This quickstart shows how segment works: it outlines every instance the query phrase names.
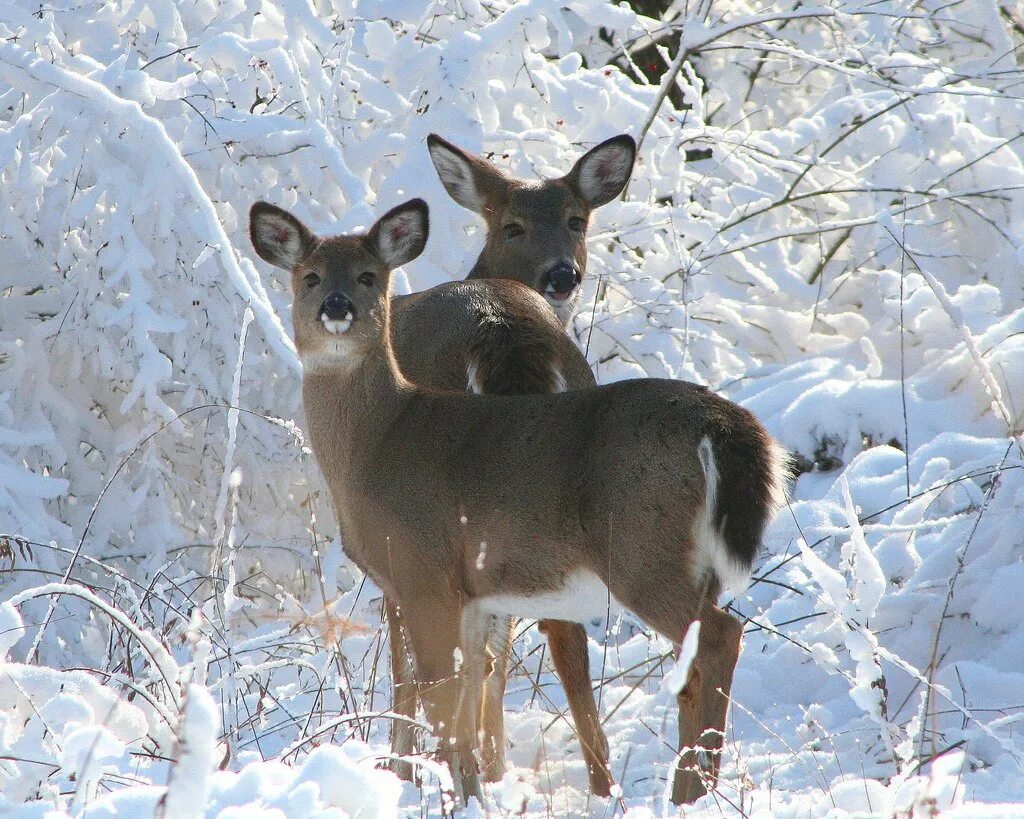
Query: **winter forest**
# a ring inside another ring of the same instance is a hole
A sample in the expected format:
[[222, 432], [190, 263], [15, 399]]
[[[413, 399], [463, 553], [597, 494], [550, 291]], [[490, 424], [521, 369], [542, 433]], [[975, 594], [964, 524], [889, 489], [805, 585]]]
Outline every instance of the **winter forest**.
[[682, 809], [668, 801], [677, 740], [673, 645], [626, 611], [588, 622], [590, 671], [616, 783], [610, 798], [595, 797], [545, 638], [528, 620], [517, 625], [504, 704], [508, 772], [461, 811], [464, 816], [1024, 817], [1024, 119], [1024, 8], [1015, 0], [634, 0], [16, 0], [0, 7], [0, 814], [30, 817], [434, 817], [452, 809], [450, 772], [427, 752], [417, 756], [418, 783], [389, 771], [392, 681], [381, 591], [345, 556], [334, 510], [310, 447], [291, 321], [289, 276], [258, 258], [249, 237], [249, 206], [261, 199], [288, 209], [319, 234], [355, 232], [414, 196], [430, 204], [430, 238], [422, 255], [394, 274], [393, 290], [404, 294], [467, 276], [484, 242], [484, 222], [445, 193], [426, 146], [432, 132], [525, 181], [559, 177], [601, 140], [628, 133], [640, 146], [626, 191], [592, 213], [580, 309], [567, 327], [600, 384], [650, 376], [696, 382], [752, 411], [793, 458], [791, 496], [768, 529], [747, 591], [719, 602], [745, 623], [717, 789]]

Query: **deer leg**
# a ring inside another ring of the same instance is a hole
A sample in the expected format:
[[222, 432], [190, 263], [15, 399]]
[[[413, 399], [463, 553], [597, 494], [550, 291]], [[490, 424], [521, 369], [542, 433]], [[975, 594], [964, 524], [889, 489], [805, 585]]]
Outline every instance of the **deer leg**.
[[672, 788], [672, 802], [677, 805], [691, 803], [707, 792], [698, 765], [699, 753], [697, 749], [699, 739], [701, 735], [700, 722], [701, 673], [698, 663], [691, 666], [689, 679], [677, 696], [678, 712], [679, 753], [676, 757]]
[[582, 625], [565, 621], [546, 620], [538, 622], [538, 627], [547, 637], [555, 670], [565, 690], [577, 733], [579, 737], [587, 767], [591, 790], [595, 795], [607, 797], [614, 782], [608, 763], [609, 753], [608, 743], [601, 725], [590, 677], [587, 634]]
[[477, 753], [477, 743], [487, 621], [470, 606], [461, 610], [453, 601], [435, 601], [436, 605], [417, 605], [403, 607], [403, 617], [413, 650], [418, 688], [428, 719], [439, 739], [439, 757], [449, 765], [456, 788], [456, 795], [464, 805], [474, 796], [482, 800]]
[[[416, 716], [417, 698], [416, 687], [412, 664], [402, 631], [402, 621], [397, 607], [385, 598], [385, 609], [389, 630], [389, 638], [393, 686], [393, 712], [414, 720]], [[414, 726], [404, 721], [396, 720], [392, 722], [391, 743], [392, 752], [398, 756], [407, 757], [416, 753]], [[391, 770], [403, 780], [414, 781], [414, 771], [411, 763], [395, 758], [390, 764]]]
[[702, 733], [698, 743], [704, 751], [698, 753], [698, 764], [713, 786], [717, 779], [733, 675], [740, 653], [743, 625], [738, 619], [713, 604], [704, 609], [697, 661], [701, 674], [701, 692], [699, 704], [699, 722]]
[[503, 716], [503, 700], [508, 677], [508, 671], [512, 642], [512, 634], [515, 622], [513, 618], [491, 617], [487, 638], [487, 652], [489, 656], [488, 671], [484, 685], [482, 719], [482, 751], [485, 780], [491, 782], [500, 781], [506, 770], [505, 753], [505, 740]]
[[690, 749], [681, 753], [674, 776], [672, 798], [675, 804], [690, 803], [704, 795], [708, 787], [716, 784], [725, 730], [732, 678], [739, 656], [742, 633], [742, 623], [713, 604], [704, 607], [695, 665], [691, 669], [690, 678], [678, 696], [680, 749]]
[[471, 604], [463, 608], [461, 616], [459, 646], [462, 657], [457, 669], [461, 683], [456, 726], [457, 746], [461, 752], [470, 754], [477, 770], [481, 760], [479, 752], [482, 733], [482, 714], [485, 695], [485, 681], [490, 662], [487, 650], [487, 644], [492, 618], [481, 612], [475, 605]]
[[708, 791], [705, 781], [713, 783], [718, 770], [717, 757], [721, 750], [733, 672], [738, 658], [742, 624], [711, 603], [700, 604], [702, 593], [681, 565], [676, 572], [661, 570], [660, 583], [654, 586], [622, 573], [609, 575], [611, 591], [622, 603], [655, 629], [678, 645], [700, 609], [702, 624], [695, 661], [690, 670], [690, 677], [678, 696], [680, 753], [673, 775], [672, 800], [677, 804], [693, 802]]

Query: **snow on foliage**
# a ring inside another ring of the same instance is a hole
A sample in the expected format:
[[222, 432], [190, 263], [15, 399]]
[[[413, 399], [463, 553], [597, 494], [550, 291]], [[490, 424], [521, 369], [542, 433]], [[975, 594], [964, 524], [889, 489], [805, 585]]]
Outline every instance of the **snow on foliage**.
[[[0, 10], [0, 518], [0, 810], [91, 816], [262, 811], [292, 816], [438, 814], [448, 773], [424, 759], [422, 785], [403, 785], [384, 769], [392, 719], [379, 595], [343, 557], [318, 473], [300, 432], [299, 366], [289, 337], [288, 282], [257, 261], [246, 236], [248, 206], [261, 198], [290, 209], [317, 231], [349, 231], [414, 195], [430, 202], [433, 239], [395, 284], [408, 291], [466, 274], [481, 244], [481, 222], [444, 194], [424, 145], [432, 130], [526, 179], [563, 174], [587, 147], [623, 131], [642, 141], [627, 196], [595, 211], [584, 305], [572, 328], [601, 382], [646, 375], [699, 380], [757, 413], [806, 470], [772, 529], [752, 587], [731, 605], [749, 619], [718, 790], [696, 806], [693, 815], [1022, 815], [1024, 808], [974, 803], [1024, 802], [1021, 729], [1024, 635], [1016, 605], [1024, 579], [1024, 177], [1021, 16], [1014, 4], [992, 0], [761, 5], [739, 0], [667, 4], [663, 21], [597, 0], [363, 0], [47, 3], [17, 0]], [[658, 683], [670, 668], [669, 646], [628, 619], [592, 624], [591, 656], [623, 807], [629, 816], [657, 815], [674, 754], [674, 705]], [[489, 811], [546, 815], [613, 811], [586, 792], [586, 772], [537, 633], [520, 638], [506, 705], [512, 772], [488, 792]]]

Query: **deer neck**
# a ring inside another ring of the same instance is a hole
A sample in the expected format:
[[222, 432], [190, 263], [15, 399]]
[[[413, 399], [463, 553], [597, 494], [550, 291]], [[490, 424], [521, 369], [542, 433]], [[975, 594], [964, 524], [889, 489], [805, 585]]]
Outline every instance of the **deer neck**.
[[486, 252], [486, 248], [481, 252], [466, 278], [467, 280], [481, 278], [490, 278], [489, 267], [485, 259]]
[[415, 389], [401, 374], [389, 341], [389, 319], [386, 302], [377, 310], [379, 332], [374, 342], [355, 360], [342, 359], [307, 368], [303, 378], [303, 397], [307, 421], [318, 460], [330, 484], [357, 473], [359, 465], [367, 455], [375, 450], [375, 444], [386, 433], [391, 421], [403, 412]]

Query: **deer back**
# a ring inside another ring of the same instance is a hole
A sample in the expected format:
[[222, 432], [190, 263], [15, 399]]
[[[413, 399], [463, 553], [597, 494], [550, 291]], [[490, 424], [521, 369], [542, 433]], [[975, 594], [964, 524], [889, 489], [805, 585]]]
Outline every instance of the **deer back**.
[[392, 299], [392, 341], [400, 370], [413, 383], [449, 390], [497, 394], [538, 393], [581, 389], [594, 385], [595, 380], [586, 360], [539, 294], [514, 281], [495, 279], [447, 283], [426, 291]]

